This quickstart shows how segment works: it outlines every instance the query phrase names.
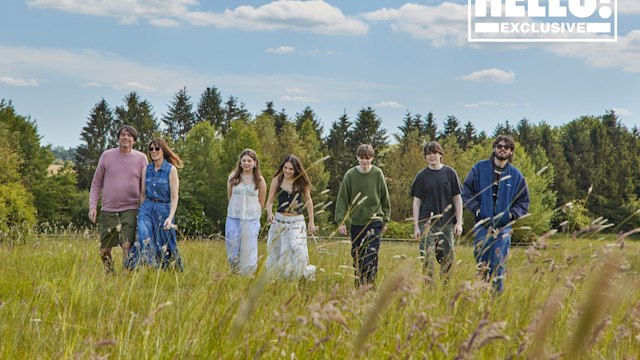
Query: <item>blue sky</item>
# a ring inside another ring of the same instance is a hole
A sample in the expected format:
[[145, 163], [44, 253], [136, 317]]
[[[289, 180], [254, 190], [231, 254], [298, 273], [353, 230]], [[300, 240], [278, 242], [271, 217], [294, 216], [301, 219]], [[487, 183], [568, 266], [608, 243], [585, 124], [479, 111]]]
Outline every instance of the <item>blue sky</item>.
[[103, 98], [114, 108], [122, 104], [123, 97], [133, 90], [153, 105], [156, 117], [161, 118], [177, 90], [186, 87], [195, 105], [206, 87], [216, 86], [225, 98], [232, 94], [245, 104], [250, 113], [258, 114], [269, 100], [292, 116], [310, 105], [327, 128], [345, 111], [353, 119], [361, 108], [370, 106], [376, 109], [389, 133], [395, 133], [406, 112], [425, 114], [431, 110], [441, 125], [448, 114], [490, 133], [499, 122], [527, 119], [561, 125], [583, 115], [601, 115], [608, 109], [616, 110], [627, 127], [640, 126], [640, 0], [618, 0], [618, 41], [614, 43], [506, 43], [467, 43], [467, 1], [312, 0], [247, 1], [147, 0], [5, 0], [0, 15], [0, 98], [11, 100], [17, 112], [35, 119], [44, 144], [75, 146], [92, 107]]

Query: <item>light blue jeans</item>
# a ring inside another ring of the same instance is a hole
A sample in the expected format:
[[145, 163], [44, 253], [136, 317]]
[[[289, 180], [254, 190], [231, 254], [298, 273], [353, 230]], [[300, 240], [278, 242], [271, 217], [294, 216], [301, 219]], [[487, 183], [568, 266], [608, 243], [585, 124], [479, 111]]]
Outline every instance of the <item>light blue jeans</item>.
[[232, 272], [236, 272], [244, 275], [251, 275], [257, 270], [258, 252], [257, 242], [260, 229], [260, 219], [244, 220], [228, 217], [227, 216], [225, 228], [225, 242], [228, 260], [231, 267]]

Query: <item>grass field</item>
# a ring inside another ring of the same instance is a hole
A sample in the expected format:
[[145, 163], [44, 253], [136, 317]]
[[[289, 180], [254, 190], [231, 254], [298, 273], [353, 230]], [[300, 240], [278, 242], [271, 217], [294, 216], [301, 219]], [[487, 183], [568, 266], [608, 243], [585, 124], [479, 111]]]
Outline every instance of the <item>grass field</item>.
[[[494, 298], [485, 283], [477, 281], [471, 247], [456, 247], [456, 260], [450, 282], [443, 285], [439, 279], [428, 282], [417, 259], [417, 243], [382, 243], [377, 289], [354, 289], [349, 244], [337, 241], [309, 243], [311, 262], [319, 267], [315, 281], [272, 282], [259, 275], [251, 279], [229, 274], [223, 242], [182, 241], [179, 246], [186, 264], [184, 273], [156, 271], [147, 268], [125, 274], [120, 267], [116, 276], [105, 275], [98, 258], [98, 237], [71, 237], [44, 237], [22, 245], [0, 245], [0, 359], [74, 358], [79, 359], [164, 359], [273, 358], [300, 359], [383, 358], [473, 359], [538, 358], [634, 359], [640, 357], [640, 245], [630, 241], [554, 237], [534, 247], [513, 247], [507, 266], [506, 292]], [[260, 243], [260, 267], [264, 263], [265, 243]]]

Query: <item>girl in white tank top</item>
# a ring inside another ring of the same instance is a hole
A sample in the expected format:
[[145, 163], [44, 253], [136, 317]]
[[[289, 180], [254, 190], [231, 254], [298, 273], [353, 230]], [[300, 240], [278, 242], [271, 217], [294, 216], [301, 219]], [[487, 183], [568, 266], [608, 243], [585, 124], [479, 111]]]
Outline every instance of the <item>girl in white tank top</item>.
[[257, 268], [258, 251], [257, 246], [257, 241], [260, 228], [260, 219], [266, 196], [266, 183], [260, 172], [257, 154], [252, 149], [246, 149], [241, 152], [235, 169], [229, 177], [227, 184], [227, 192], [229, 202], [225, 227], [225, 241], [228, 259], [232, 272], [244, 275], [252, 275]]

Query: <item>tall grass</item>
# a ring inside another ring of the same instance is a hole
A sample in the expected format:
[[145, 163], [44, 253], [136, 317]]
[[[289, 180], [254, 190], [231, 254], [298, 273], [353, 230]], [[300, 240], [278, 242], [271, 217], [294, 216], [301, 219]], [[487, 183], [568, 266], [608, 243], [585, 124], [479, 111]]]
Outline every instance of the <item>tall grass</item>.
[[[43, 237], [34, 242], [14, 246], [0, 245], [0, 359], [76, 358], [81, 359], [107, 358], [118, 359], [281, 358], [427, 358], [431, 359], [582, 358], [620, 359], [640, 357], [640, 244], [612, 239], [574, 239], [556, 235], [538, 246], [513, 248], [507, 266], [506, 291], [494, 297], [486, 283], [477, 281], [471, 247], [458, 246], [452, 275], [447, 284], [425, 277], [418, 259], [418, 243], [382, 243], [377, 288], [355, 288], [348, 242], [309, 242], [310, 261], [319, 267], [315, 281], [269, 281], [259, 273], [252, 279], [230, 274], [222, 241], [183, 241], [178, 245], [186, 263], [184, 273], [146, 269], [124, 273], [119, 265], [116, 276], [104, 274], [98, 255], [98, 240], [84, 237]], [[259, 254], [266, 254], [263, 242]]]

